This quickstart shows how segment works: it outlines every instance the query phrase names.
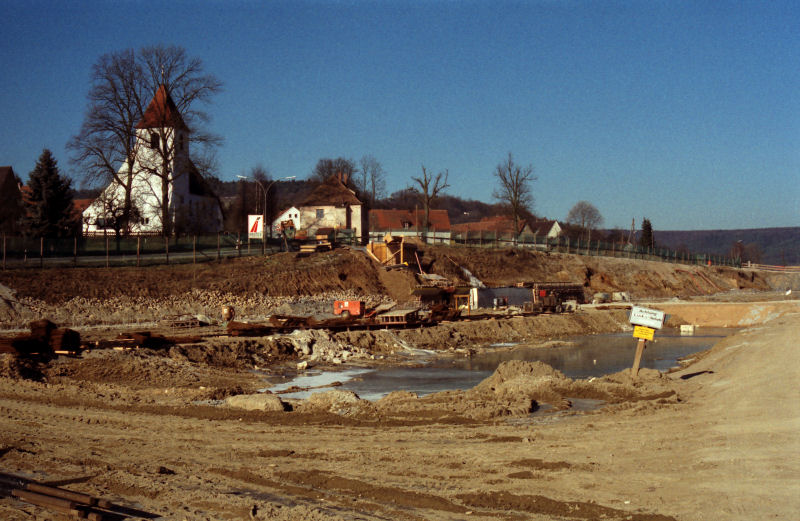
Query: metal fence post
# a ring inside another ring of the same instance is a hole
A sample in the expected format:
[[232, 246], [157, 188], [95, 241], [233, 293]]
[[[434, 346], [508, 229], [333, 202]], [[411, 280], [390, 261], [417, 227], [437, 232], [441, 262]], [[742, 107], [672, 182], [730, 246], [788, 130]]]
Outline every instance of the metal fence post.
[[165, 236], [165, 252], [166, 264], [169, 264], [169, 236]]
[[195, 234], [193, 237], [193, 264], [196, 264], [196, 253], [197, 237]]
[[107, 235], [106, 234], [105, 240], [105, 244], [106, 262], [106, 268], [109, 268], [109, 239]]
[[217, 235], [217, 260], [220, 260], [221, 256], [221, 245], [220, 232], [218, 232]]
[[44, 244], [44, 237], [40, 237], [40, 268], [43, 268], [43, 262]]
[[137, 236], [137, 241], [136, 262], [136, 266], [140, 268], [140, 260], [141, 240], [141, 236]]
[[74, 236], [73, 255], [73, 264], [77, 266], [77, 236]]

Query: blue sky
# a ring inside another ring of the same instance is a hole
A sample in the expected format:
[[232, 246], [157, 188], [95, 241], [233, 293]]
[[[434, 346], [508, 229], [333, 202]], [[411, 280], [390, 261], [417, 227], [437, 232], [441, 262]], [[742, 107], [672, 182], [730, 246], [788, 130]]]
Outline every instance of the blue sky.
[[370, 1], [257, 2], [253, 1], [1, 1], [0, 14], [5, 21], [0, 58], [4, 79], [0, 97], [0, 165], [10, 165], [25, 180], [44, 147], [52, 150], [64, 171], [79, 180], [64, 144], [79, 130], [85, 109], [91, 67], [103, 53], [161, 43], [182, 46], [224, 82], [224, 90], [209, 108], [211, 129], [226, 140], [218, 152], [221, 178], [230, 180], [261, 163], [275, 176], [307, 176], [319, 158], [375, 156], [385, 167], [389, 192], [408, 187], [423, 165], [431, 171], [449, 170], [450, 194], [492, 203], [493, 169], [510, 151], [521, 164], [532, 164], [538, 179], [533, 185], [536, 214], [562, 220], [575, 202], [587, 199], [599, 209], [607, 227], [627, 227], [647, 216], [656, 230], [750, 228], [800, 225], [800, 2], [682, 1]]

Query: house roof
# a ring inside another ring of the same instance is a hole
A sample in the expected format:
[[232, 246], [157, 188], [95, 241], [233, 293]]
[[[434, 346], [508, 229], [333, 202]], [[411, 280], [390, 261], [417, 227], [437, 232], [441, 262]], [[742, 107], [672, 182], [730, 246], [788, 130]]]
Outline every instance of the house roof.
[[298, 207], [321, 206], [334, 206], [361, 205], [362, 203], [356, 196], [354, 191], [348, 188], [341, 182], [337, 176], [331, 176], [315, 188]]
[[78, 214], [82, 214], [91, 204], [95, 199], [73, 199], [73, 208]]
[[547, 235], [558, 221], [552, 220], [538, 220], [533, 222], [529, 222], [530, 227], [533, 234], [540, 235]]
[[15, 197], [19, 197], [19, 186], [16, 181], [12, 166], [0, 166], [0, 192], [4, 198], [11, 194]]
[[[424, 215], [424, 211], [420, 210], [416, 211], [408, 210], [388, 209], [390, 210], [370, 210], [369, 217], [370, 229], [375, 230], [400, 230], [408, 227], [413, 228], [423, 227]], [[437, 230], [449, 231], [451, 226], [447, 210], [432, 209], [429, 213], [430, 228]]]
[[189, 159], [187, 173], [189, 176], [189, 193], [194, 195], [217, 198], [217, 196], [208, 184], [193, 162]]
[[[510, 218], [502, 216], [497, 216], [493, 217], [487, 217], [480, 220], [482, 221], [454, 224], [451, 231], [458, 232], [470, 232], [483, 231], [499, 233], [513, 233], [514, 229], [514, 221]], [[524, 220], [520, 220], [518, 233], [522, 231], [528, 223]]]
[[162, 128], [166, 127], [188, 129], [183, 120], [178, 110], [176, 105], [168, 92], [165, 85], [161, 84], [140, 120], [135, 127], [139, 129]]

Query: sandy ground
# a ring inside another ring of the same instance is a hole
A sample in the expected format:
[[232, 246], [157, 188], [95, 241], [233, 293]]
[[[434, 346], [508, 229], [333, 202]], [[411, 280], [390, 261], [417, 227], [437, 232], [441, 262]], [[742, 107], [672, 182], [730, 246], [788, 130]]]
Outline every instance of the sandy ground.
[[[800, 510], [800, 420], [797, 340], [800, 336], [800, 313], [794, 312], [747, 329], [721, 342], [688, 368], [665, 377], [646, 370], [635, 383], [624, 373], [587, 383], [568, 380], [544, 367], [514, 367], [466, 393], [441, 393], [423, 400], [398, 393], [372, 405], [335, 391], [291, 412], [247, 411], [228, 407], [191, 405], [199, 390], [143, 385], [138, 389], [67, 379], [55, 384], [0, 378], [0, 458], [3, 470], [111, 499], [126, 507], [176, 520], [237, 519], [377, 520], [382, 519], [633, 519], [638, 520], [793, 519]], [[607, 393], [613, 403], [598, 412], [529, 416], [525, 399], [558, 402], [558, 396], [594, 386], [594, 393]], [[59, 519], [49, 512], [8, 498], [0, 500], [0, 515], [5, 519]]]
[[[559, 280], [584, 283], [586, 291], [625, 291], [671, 313], [673, 322], [748, 327], [703, 354], [683, 371], [666, 375], [644, 369], [636, 381], [626, 372], [588, 380], [572, 380], [542, 364], [508, 363], [474, 389], [419, 397], [396, 392], [375, 403], [341, 391], [314, 394], [308, 401], [281, 400], [278, 395], [251, 395], [264, 384], [262, 370], [277, 373], [305, 362], [336, 365], [414, 363], [407, 353], [419, 347], [465, 357], [481, 342], [525, 341], [553, 347], [563, 335], [622, 330], [629, 327], [623, 310], [588, 309], [579, 313], [449, 324], [413, 331], [324, 334], [304, 332], [283, 337], [211, 339], [150, 351], [93, 350], [79, 359], [60, 358], [41, 366], [0, 354], [0, 471], [107, 498], [128, 509], [116, 518], [185, 520], [250, 519], [295, 520], [604, 519], [650, 521], [714, 519], [794, 519], [800, 511], [800, 403], [798, 395], [800, 304], [773, 291], [797, 285], [797, 278], [748, 271], [526, 252], [490, 252], [440, 248], [424, 252], [425, 269], [456, 279], [462, 265], [491, 285], [525, 280]], [[416, 280], [406, 271], [383, 271], [353, 252], [342, 251], [301, 259], [282, 257], [159, 269], [0, 271], [0, 328], [9, 330], [42, 316], [81, 330], [85, 338], [113, 338], [117, 324], [145, 323], [175, 313], [216, 313], [223, 303], [234, 303], [241, 316], [259, 318], [278, 312], [314, 313], [329, 308], [331, 299], [361, 297], [375, 303], [406, 298]], [[0, 496], [0, 519], [62, 520], [56, 513]], [[571, 398], [602, 398], [608, 405], [589, 414], [571, 410]], [[548, 404], [554, 412], [530, 414]]]

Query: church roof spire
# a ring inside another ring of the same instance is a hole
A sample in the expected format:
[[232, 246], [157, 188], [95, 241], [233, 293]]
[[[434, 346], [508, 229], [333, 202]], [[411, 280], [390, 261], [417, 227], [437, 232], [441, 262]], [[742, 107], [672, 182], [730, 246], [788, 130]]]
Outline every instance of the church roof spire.
[[167, 90], [166, 86], [162, 82], [139, 122], [137, 123], [136, 128], [139, 129], [162, 128], [167, 127], [189, 130], [179, 112], [176, 105]]

